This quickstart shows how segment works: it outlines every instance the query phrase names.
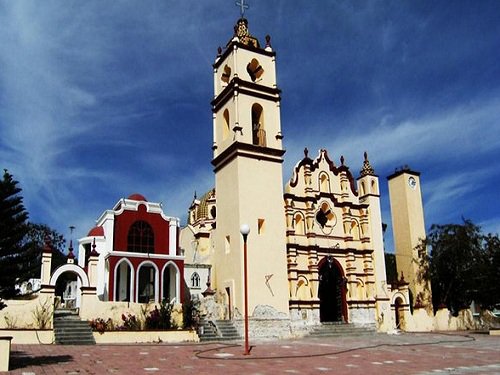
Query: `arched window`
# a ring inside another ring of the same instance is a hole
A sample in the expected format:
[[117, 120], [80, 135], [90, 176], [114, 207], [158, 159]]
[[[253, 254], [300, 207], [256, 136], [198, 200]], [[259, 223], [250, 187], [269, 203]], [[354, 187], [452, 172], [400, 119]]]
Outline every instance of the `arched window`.
[[129, 230], [128, 235], [128, 244], [127, 249], [129, 252], [154, 253], [154, 233], [152, 228], [147, 222], [143, 221], [137, 221], [132, 224]]
[[191, 277], [191, 287], [194, 288], [199, 288], [200, 286], [200, 277], [198, 273], [196, 272], [194, 272]]
[[350, 233], [353, 239], [355, 240], [359, 240], [360, 237], [359, 226], [357, 222], [358, 221], [352, 220], [351, 222], [351, 226]]
[[294, 218], [294, 222], [295, 232], [296, 235], [304, 235], [305, 233], [305, 221], [303, 216], [299, 213], [297, 213]]
[[329, 193], [330, 191], [330, 187], [329, 178], [327, 174], [323, 173], [320, 176], [319, 180], [320, 186], [320, 192], [324, 192]]
[[265, 147], [266, 145], [266, 133], [264, 129], [264, 122], [263, 109], [261, 105], [255, 103], [252, 107], [252, 144]]

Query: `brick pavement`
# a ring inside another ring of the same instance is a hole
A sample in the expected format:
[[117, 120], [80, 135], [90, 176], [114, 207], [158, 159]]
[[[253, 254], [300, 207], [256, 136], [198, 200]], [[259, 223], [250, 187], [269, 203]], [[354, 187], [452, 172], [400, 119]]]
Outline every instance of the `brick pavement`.
[[427, 333], [392, 335], [380, 334], [368, 337], [346, 338], [309, 338], [268, 342], [250, 342], [253, 346], [250, 356], [244, 356], [241, 343], [229, 344], [212, 343], [208, 344], [154, 344], [75, 346], [41, 345], [13, 345], [12, 349], [10, 374], [36, 375], [43, 374], [64, 374], [68, 375], [91, 374], [245, 374], [361, 374], [365, 375], [372, 374], [500, 374], [500, 337], [481, 334], [461, 333], [446, 334]]

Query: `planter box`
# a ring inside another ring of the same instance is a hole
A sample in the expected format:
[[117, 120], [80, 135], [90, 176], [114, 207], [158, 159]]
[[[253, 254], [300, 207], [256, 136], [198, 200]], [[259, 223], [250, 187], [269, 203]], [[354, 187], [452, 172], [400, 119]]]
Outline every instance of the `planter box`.
[[106, 331], [102, 334], [98, 332], [93, 332], [94, 338], [97, 344], [136, 343], [166, 342], [170, 343], [189, 342], [199, 342], [199, 338], [197, 334], [194, 330], [172, 330], [170, 331]]

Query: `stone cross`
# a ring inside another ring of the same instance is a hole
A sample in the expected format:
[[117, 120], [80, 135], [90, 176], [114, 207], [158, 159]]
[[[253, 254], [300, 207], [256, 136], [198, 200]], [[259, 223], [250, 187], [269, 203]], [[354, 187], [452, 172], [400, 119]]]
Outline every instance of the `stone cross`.
[[245, 4], [245, 0], [238, 0], [240, 1], [236, 1], [235, 4], [240, 7], [240, 12], [242, 19], [245, 11], [245, 9], [249, 9], [249, 5], [247, 4]]

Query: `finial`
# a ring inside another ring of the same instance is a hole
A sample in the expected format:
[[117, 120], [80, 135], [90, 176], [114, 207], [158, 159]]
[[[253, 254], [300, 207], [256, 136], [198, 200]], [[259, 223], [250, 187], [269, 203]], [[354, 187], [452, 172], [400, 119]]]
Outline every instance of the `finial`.
[[307, 146], [304, 150], [305, 159], [306, 158], [308, 158], [308, 151], [309, 153]]
[[247, 4], [245, 4], [245, 0], [240, 0], [235, 2], [236, 6], [239, 6], [240, 8], [240, 13], [242, 19], [244, 15], [246, 9], [249, 9], [249, 5]]
[[194, 200], [198, 199], [197, 198], [197, 193], [195, 189], [194, 194]]
[[345, 159], [343, 155], [341, 155], [340, 160], [342, 166], [344, 166]]
[[222, 54], [222, 47], [219, 46], [217, 50], [217, 57], [220, 57]]
[[99, 256], [99, 254], [96, 250], [96, 241], [94, 236], [92, 246], [92, 250], [90, 254], [88, 255], [93, 256]]
[[207, 289], [203, 292], [202, 293], [203, 297], [211, 296], [217, 293], [215, 291], [211, 289], [211, 284], [210, 269], [208, 274], [207, 281], [206, 286], [207, 284]]
[[368, 156], [366, 150], [364, 153], [364, 160], [362, 168], [360, 172], [360, 177], [363, 177], [369, 175], [375, 176], [375, 172], [368, 159]]
[[75, 257], [73, 253], [73, 249], [72, 240], [70, 240], [70, 246], [69, 244], [68, 254], [67, 256], [68, 260], [73, 260]]
[[269, 48], [267, 47], [271, 48], [271, 42], [270, 44], [271, 38], [271, 36], [270, 35], [266, 35], [265, 40], [266, 40], [266, 44], [265, 48]]

